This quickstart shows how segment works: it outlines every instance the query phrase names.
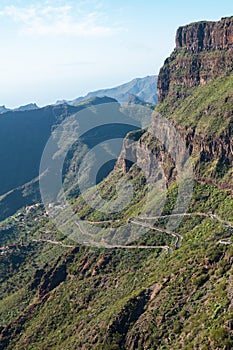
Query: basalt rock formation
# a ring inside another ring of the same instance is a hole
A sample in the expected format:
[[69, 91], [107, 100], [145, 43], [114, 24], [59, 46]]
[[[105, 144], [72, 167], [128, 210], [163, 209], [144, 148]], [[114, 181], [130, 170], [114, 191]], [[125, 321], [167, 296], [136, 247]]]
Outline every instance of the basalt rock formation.
[[[105, 202], [103, 209], [118, 198], [116, 183], [120, 180], [133, 187], [132, 198], [119, 210], [112, 212], [92, 209], [89, 201], [73, 191], [70, 197], [74, 215], [78, 213], [78, 221], [85, 220], [89, 230], [91, 223], [95, 231], [79, 230], [85, 238], [82, 245], [61, 233], [71, 233], [70, 220], [64, 227], [64, 232], [60, 232], [44, 213], [40, 206], [36, 206], [33, 211], [21, 210], [21, 222], [16, 215], [0, 224], [0, 234], [6, 238], [2, 241], [0, 276], [0, 349], [9, 350], [41, 349], [122, 350], [144, 349], [205, 350], [233, 349], [233, 198], [227, 189], [232, 188], [233, 148], [233, 85], [232, 62], [232, 17], [216, 23], [202, 22], [178, 29], [176, 49], [166, 61], [160, 72], [159, 81], [160, 103], [155, 112], [150, 127], [127, 133], [121, 154], [112, 172], [94, 188]], [[178, 192], [177, 165], [173, 150], [183, 142], [191, 156], [195, 178], [188, 210], [184, 211], [182, 206], [186, 196]], [[178, 215], [183, 218], [172, 231], [168, 230], [169, 221]], [[117, 246], [104, 245], [111, 239], [119, 227]], [[11, 244], [18, 240], [17, 249], [5, 253], [4, 247]], [[161, 186], [151, 190], [148, 185], [150, 181]], [[95, 201], [95, 192], [90, 189], [90, 199]], [[120, 245], [125, 236], [130, 238], [124, 246]], [[97, 237], [101, 239], [96, 246], [91, 240]], [[180, 196], [179, 211], [175, 212], [178, 197]], [[146, 228], [145, 234], [140, 234], [140, 228]], [[88, 143], [96, 139], [91, 136]], [[161, 209], [159, 217], [156, 209]], [[180, 139], [176, 138], [175, 129]]]
[[163, 102], [166, 97], [171, 95], [175, 98], [183, 97], [190, 94], [190, 88], [205, 84], [218, 77], [227, 73], [232, 72], [233, 60], [233, 17], [221, 19], [219, 22], [200, 22], [192, 24], [179, 28], [176, 35], [176, 48], [170, 57], [166, 60], [164, 65], [161, 69], [158, 79], [158, 96], [159, 102]]
[[185, 47], [188, 51], [195, 52], [199, 52], [205, 50], [213, 50], [233, 49], [233, 17], [229, 18], [223, 18], [218, 22], [199, 22], [182, 27], [178, 29], [176, 37], [176, 46], [178, 50]]
[[[233, 137], [232, 133], [233, 117], [233, 111], [232, 107], [233, 97], [233, 17], [223, 19], [218, 22], [201, 22], [192, 24], [179, 28], [176, 37], [176, 48], [161, 68], [158, 79], [158, 93], [160, 103], [156, 110], [175, 126], [186, 145], [190, 154], [194, 160], [195, 180], [215, 185], [224, 189], [233, 189], [233, 183], [231, 171], [233, 164]], [[136, 150], [130, 150], [129, 141], [125, 142], [122, 152], [122, 159], [126, 155], [132, 156], [133, 151], [138, 163], [146, 159], [148, 168], [153, 167], [150, 158], [150, 151], [156, 156], [164, 171], [167, 183], [176, 177], [175, 165], [165, 153], [164, 147], [153, 139], [149, 139], [149, 134], [141, 136], [136, 132], [133, 138], [139, 135]], [[122, 164], [122, 169], [126, 172], [130, 167], [130, 162], [120, 160], [117, 165]], [[151, 124], [156, 124], [154, 120]]]

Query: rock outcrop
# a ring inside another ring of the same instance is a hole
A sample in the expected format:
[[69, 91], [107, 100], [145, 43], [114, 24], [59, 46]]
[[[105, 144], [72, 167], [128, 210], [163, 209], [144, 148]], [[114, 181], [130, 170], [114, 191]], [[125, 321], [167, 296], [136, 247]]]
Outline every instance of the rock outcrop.
[[[233, 182], [230, 170], [233, 166], [233, 138], [232, 129], [233, 115], [232, 102], [233, 90], [232, 86], [233, 58], [233, 16], [217, 22], [199, 22], [178, 29], [176, 37], [176, 47], [170, 57], [166, 59], [158, 78], [158, 92], [160, 104], [157, 109], [166, 119], [170, 119], [180, 135], [194, 161], [195, 180], [215, 185], [223, 189], [233, 189]], [[153, 175], [151, 170], [156, 168], [152, 154], [156, 159], [165, 176], [166, 184], [175, 179], [177, 174], [174, 161], [160, 142], [154, 138], [150, 138], [148, 133], [140, 135], [139, 131], [129, 135], [138, 144], [125, 140], [121, 156], [116, 165], [125, 173], [129, 170], [132, 164], [129, 160], [143, 165], [150, 177]], [[215, 87], [208, 90], [201, 90], [192, 98], [197, 88], [211, 82], [215, 83]], [[213, 94], [217, 88], [219, 92], [213, 98]], [[154, 119], [154, 129], [159, 128]], [[197, 107], [199, 114], [195, 115]], [[170, 142], [174, 138], [170, 137]]]
[[197, 53], [204, 50], [218, 50], [233, 49], [233, 17], [228, 18], [223, 18], [218, 22], [199, 22], [185, 26], [181, 27], [177, 30], [176, 41], [176, 47], [178, 50], [184, 48], [189, 51]]
[[76, 255], [79, 251], [79, 247], [77, 246], [68, 253], [67, 253], [65, 258], [63, 262], [59, 257], [54, 266], [47, 271], [46, 270], [42, 270], [38, 272], [37, 273], [34, 277], [31, 286], [36, 287], [39, 283], [38, 290], [38, 298], [39, 300], [43, 298], [45, 296], [51, 291], [65, 281], [67, 276], [67, 265], [71, 263], [74, 259]]
[[158, 96], [159, 102], [163, 102], [167, 96], [172, 96], [175, 98], [184, 97], [190, 94], [190, 88], [205, 84], [219, 76], [232, 72], [233, 66], [233, 17], [221, 19], [219, 22], [200, 22], [181, 27], [177, 30], [176, 39], [176, 48], [170, 57], [165, 61], [164, 65], [161, 69], [158, 79]]
[[[148, 183], [153, 183], [157, 182], [163, 178], [164, 183], [163, 184], [164, 186], [168, 186], [170, 182], [176, 178], [177, 172], [175, 168], [175, 161], [174, 161], [164, 145], [156, 139], [155, 134], [157, 134], [152, 131], [155, 129], [154, 120], [153, 124], [148, 132], [141, 131], [137, 131], [134, 133], [130, 133], [124, 141], [122, 151], [120, 156], [116, 164], [116, 168], [118, 168], [122, 170], [125, 175], [134, 163], [136, 163], [139, 169], [143, 169], [144, 176], [146, 177]], [[137, 136], [140, 137], [135, 143]]]

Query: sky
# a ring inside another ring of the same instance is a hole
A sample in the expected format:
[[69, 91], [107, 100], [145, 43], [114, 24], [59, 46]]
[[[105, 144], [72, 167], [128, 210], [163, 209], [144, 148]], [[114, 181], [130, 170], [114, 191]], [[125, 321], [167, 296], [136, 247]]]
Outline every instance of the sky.
[[42, 0], [38, 1], [30, 0], [0, 0], [0, 41], [1, 45], [0, 64], [0, 104], [12, 108], [29, 103], [36, 103], [41, 106], [63, 99], [73, 99], [94, 90], [116, 86], [129, 81], [134, 78], [157, 74], [164, 61], [174, 49], [176, 29], [182, 25], [201, 20], [214, 20], [233, 15], [233, 0], [216, 1], [204, 0], [187, 1], [181, 0], [78, 0], [65, 1], [61, 0]]

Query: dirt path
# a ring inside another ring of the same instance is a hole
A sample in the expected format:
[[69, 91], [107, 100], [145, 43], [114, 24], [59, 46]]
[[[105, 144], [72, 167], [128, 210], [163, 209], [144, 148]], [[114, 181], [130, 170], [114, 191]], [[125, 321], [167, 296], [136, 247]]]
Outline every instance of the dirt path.
[[[132, 249], [140, 248], [141, 249], [162, 249], [166, 251], [168, 253], [169, 253], [173, 250], [168, 246], [153, 246], [135, 245], [130, 245], [132, 246], [124, 245], [109, 245], [108, 243], [104, 242], [97, 243], [96, 241], [90, 240], [88, 243], [97, 247], [110, 248]], [[76, 224], [83, 235], [86, 235], [93, 238], [95, 235], [92, 234], [87, 231], [80, 222], [81, 221], [76, 221]], [[102, 222], [98, 221], [99, 222], [87, 222], [93, 224], [98, 223], [98, 224]]]
[[[187, 216], [191, 217], [195, 216], [199, 216], [208, 217], [221, 223], [225, 226], [233, 229], [233, 225], [228, 221], [223, 220], [215, 214], [210, 214], [198, 212], [194, 213], [180, 213], [167, 215], [157, 216], [146, 216], [140, 215], [137, 219], [133, 218], [129, 219], [129, 223], [140, 226], [148, 228], [152, 230], [170, 235], [175, 238], [175, 249], [179, 249], [182, 238], [182, 236], [177, 233], [169, 231], [160, 227], [156, 227], [146, 222], [140, 220], [157, 220], [163, 218], [174, 217]], [[76, 221], [76, 224], [83, 235], [93, 238], [88, 242], [85, 242], [93, 246], [107, 248], [135, 249], [163, 249], [168, 253], [172, 253], [172, 248], [166, 245], [164, 246], [155, 246], [133, 245], [110, 245], [106, 242], [101, 242], [97, 243], [94, 239], [95, 235], [87, 231], [82, 224], [81, 221]], [[68, 248], [73, 248], [76, 246], [70, 245], [66, 245], [59, 241], [55, 241], [48, 239], [37, 239], [34, 241], [40, 241], [62, 246]], [[93, 222], [88, 220], [87, 223], [92, 224], [97, 224], [110, 223], [114, 221], [112, 220], [98, 221]], [[226, 244], [233, 244], [230, 240], [222, 239], [217, 243]], [[121, 220], [117, 220], [118, 222]]]
[[144, 227], [148, 227], [149, 229], [163, 233], [165, 233], [172, 236], [176, 238], [175, 243], [175, 249], [179, 249], [182, 236], [174, 232], [169, 231], [158, 227], [154, 227], [154, 226], [137, 220], [133, 218], [129, 221], [132, 223], [136, 225], [139, 225]]
[[35, 239], [32, 241], [37, 242], [46, 242], [51, 244], [58, 245], [62, 247], [69, 248], [73, 248], [76, 246], [72, 245], [68, 245], [64, 244], [60, 241], [55, 241], [48, 239]]
[[223, 220], [218, 216], [215, 214], [210, 214], [199, 212], [195, 212], [193, 213], [181, 213], [165, 215], [157, 216], [142, 216], [144, 215], [139, 216], [140, 219], [149, 220], [157, 220], [161, 218], [175, 217], [188, 216], [190, 217], [195, 216], [200, 216], [212, 218], [212, 219], [217, 221], [232, 229], [233, 229], [233, 224], [232, 224], [228, 221]]

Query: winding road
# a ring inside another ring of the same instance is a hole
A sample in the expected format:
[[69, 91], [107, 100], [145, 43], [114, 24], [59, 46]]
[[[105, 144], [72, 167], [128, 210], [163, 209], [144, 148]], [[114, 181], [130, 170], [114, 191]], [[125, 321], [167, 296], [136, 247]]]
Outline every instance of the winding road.
[[[190, 216], [188, 217], [198, 216], [207, 217], [217, 221], [221, 223], [225, 226], [233, 230], [233, 225], [231, 222], [223, 220], [215, 214], [209, 213], [195, 212], [193, 213], [175, 213], [167, 215], [155, 216], [146, 216], [140, 215], [137, 219], [133, 218], [129, 219], [128, 223], [129, 222], [133, 224], [148, 228], [152, 230], [156, 231], [170, 235], [175, 238], [175, 249], [179, 249], [182, 238], [180, 234], [173, 232], [167, 230], [160, 227], [156, 227], [146, 222], [142, 222], [141, 220], [157, 220], [162, 218], [177, 217]], [[136, 248], [153, 249], [151, 248], [157, 249], [157, 248], [166, 250], [169, 254], [172, 250], [170, 246], [137, 246], [139, 245], [132, 246], [119, 245], [114, 247], [118, 248], [131, 249]], [[88, 232], [78, 220], [76, 223], [81, 233], [90, 237], [94, 237], [94, 235]], [[114, 221], [112, 220], [104, 221], [87, 221], [87, 223], [95, 225], [95, 224], [110, 223]], [[233, 244], [230, 239], [222, 239], [217, 243], [226, 244]], [[103, 242], [97, 246], [102, 246], [110, 248], [114, 248], [109, 244]], [[91, 244], [97, 244], [93, 241], [90, 241]], [[118, 222], [121, 220], [117, 220]]]
[[174, 232], [169, 231], [158, 227], [155, 227], [152, 225], [139, 221], [134, 218], [133, 218], [128, 222], [131, 222], [133, 224], [149, 228], [149, 229], [163, 233], [165, 233], [172, 236], [176, 238], [175, 243], [175, 249], [179, 249], [182, 236]]
[[45, 242], [56, 245], [60, 245], [62, 247], [69, 248], [73, 248], [76, 246], [72, 245], [68, 245], [64, 244], [60, 241], [56, 241], [48, 239], [34, 239], [33, 242]]
[[[90, 241], [86, 243], [93, 245], [97, 247], [112, 248], [131, 249], [137, 249], [135, 248], [146, 249], [162, 249], [166, 251], [167, 253], [171, 253], [172, 249], [168, 246], [167, 245], [163, 246], [154, 246], [134, 245], [130, 245], [132, 246], [126, 245], [110, 245], [107, 243], [103, 241], [99, 243], [95, 242], [97, 241], [90, 240]], [[90, 237], [94, 237], [96, 236], [92, 234], [86, 230], [80, 222], [81, 221], [76, 221], [76, 225], [77, 225], [81, 233]], [[88, 223], [93, 224], [100, 224], [101, 222], [102, 221], [94, 222], [87, 221]], [[143, 223], [140, 223], [141, 226], [144, 226]], [[148, 227], [148, 223], [147, 226], [145, 227]], [[160, 231], [163, 232], [165, 231]]]
[[[167, 215], [157, 216], [145, 216], [141, 215], [137, 218], [131, 218], [128, 222], [136, 225], [148, 228], [152, 230], [170, 235], [176, 239], [174, 246], [175, 249], [179, 249], [182, 238], [180, 234], [173, 232], [167, 230], [160, 227], [156, 227], [149, 223], [140, 220], [157, 220], [163, 218], [185, 216], [190, 216], [188, 217], [199, 216], [208, 217], [221, 223], [225, 226], [233, 229], [233, 225], [228, 221], [223, 220], [215, 214], [210, 214], [198, 212], [192, 213], [179, 213]], [[79, 229], [82, 234], [92, 238], [87, 242], [83, 242], [83, 243], [98, 247], [109, 248], [134, 249], [160, 249], [164, 250], [168, 253], [172, 253], [172, 249], [169, 245], [159, 246], [155, 246], [133, 245], [110, 245], [104, 241], [98, 243], [94, 241], [95, 235], [87, 231], [84, 227], [80, 220], [75, 222]], [[60, 241], [56, 241], [48, 239], [34, 239], [33, 242], [46, 242], [52, 244], [59, 245], [66, 248], [73, 248], [76, 246], [72, 245], [64, 244]], [[114, 220], [110, 220], [108, 221], [86, 221], [87, 223], [95, 225], [96, 224], [110, 223]], [[232, 240], [223, 238], [217, 243], [224, 244], [233, 244]], [[121, 220], [117, 220], [118, 222]]]
[[218, 216], [215, 214], [210, 213], [210, 214], [199, 212], [195, 212], [193, 213], [176, 213], [167, 215], [155, 216], [146, 216], [140, 215], [139, 217], [140, 219], [149, 220], [156, 220], [164, 218], [173, 217], [188, 216], [192, 217], [193, 216], [199, 216], [208, 217], [213, 219], [225, 225], [225, 226], [230, 228], [233, 229], [233, 224], [232, 224], [228, 221], [223, 220]]

